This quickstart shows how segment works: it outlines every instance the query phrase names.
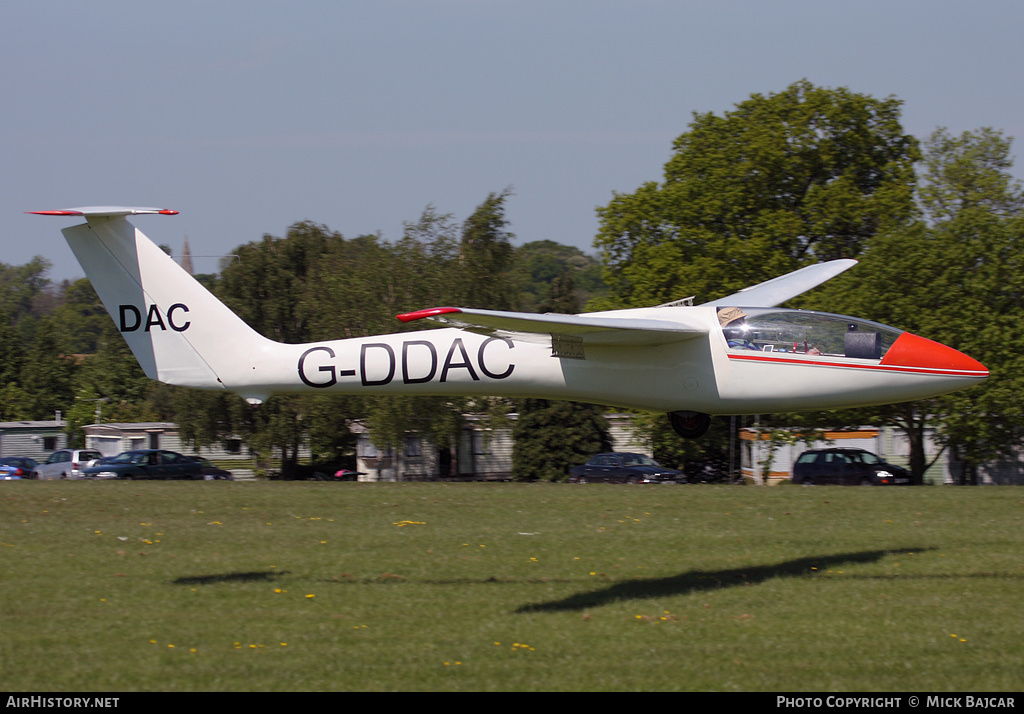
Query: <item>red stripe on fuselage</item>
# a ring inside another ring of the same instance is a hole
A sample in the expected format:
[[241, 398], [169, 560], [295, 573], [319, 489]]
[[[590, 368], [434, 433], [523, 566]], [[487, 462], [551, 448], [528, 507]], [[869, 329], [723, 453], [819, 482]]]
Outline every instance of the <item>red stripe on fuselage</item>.
[[819, 359], [772, 356], [768, 354], [741, 354], [728, 354], [730, 360], [806, 366], [905, 373], [924, 375], [955, 376], [979, 378], [988, 377], [988, 369], [972, 370], [945, 369], [921, 366], [852, 363], [823, 360]]

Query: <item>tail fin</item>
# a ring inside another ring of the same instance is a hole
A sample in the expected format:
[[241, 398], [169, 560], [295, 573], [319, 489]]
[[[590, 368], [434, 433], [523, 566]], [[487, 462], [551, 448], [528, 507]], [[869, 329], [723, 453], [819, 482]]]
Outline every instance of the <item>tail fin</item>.
[[255, 332], [126, 219], [127, 215], [146, 214], [174, 215], [176, 211], [145, 208], [97, 207], [34, 212], [45, 215], [84, 216], [88, 223], [66, 228], [62, 232], [112, 318], [148, 377], [170, 384], [211, 389], [227, 388], [221, 376], [236, 374], [251, 362], [257, 349], [270, 341]]

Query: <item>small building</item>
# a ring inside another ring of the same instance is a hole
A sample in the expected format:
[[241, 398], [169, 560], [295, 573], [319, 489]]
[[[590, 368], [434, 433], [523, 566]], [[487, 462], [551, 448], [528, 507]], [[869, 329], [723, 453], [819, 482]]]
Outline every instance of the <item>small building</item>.
[[25, 456], [41, 462], [46, 460], [50, 452], [67, 447], [66, 423], [63, 419], [50, 421], [26, 421], [0, 422], [0, 457]]

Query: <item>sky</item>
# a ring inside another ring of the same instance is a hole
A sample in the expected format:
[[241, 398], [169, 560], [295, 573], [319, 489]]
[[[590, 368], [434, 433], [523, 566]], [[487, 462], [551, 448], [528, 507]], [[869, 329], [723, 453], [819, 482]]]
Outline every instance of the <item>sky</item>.
[[694, 111], [722, 114], [756, 93], [771, 95], [800, 80], [903, 101], [903, 130], [922, 139], [942, 125], [955, 134], [988, 126], [1014, 137], [1017, 157], [1024, 137], [1024, 4], [1016, 0], [862, 0], [856, 3], [821, 0], [329, 0], [177, 0], [173, 2], [42, 0], [5, 5], [0, 40], [0, 263], [22, 266], [38, 254], [51, 262], [51, 280], [76, 279], [84, 275], [59, 231], [76, 220], [29, 215], [23, 212], [95, 205], [150, 206], [178, 210], [179, 216], [137, 216], [136, 226], [178, 255], [187, 236], [196, 272], [216, 272], [220, 257], [266, 234], [283, 236], [294, 222], [311, 220], [350, 237], [374, 232], [392, 241], [429, 206], [462, 222], [490, 193], [512, 188], [505, 210], [517, 243], [549, 239], [593, 252], [598, 207], [648, 181], [660, 181], [675, 138], [686, 131]]

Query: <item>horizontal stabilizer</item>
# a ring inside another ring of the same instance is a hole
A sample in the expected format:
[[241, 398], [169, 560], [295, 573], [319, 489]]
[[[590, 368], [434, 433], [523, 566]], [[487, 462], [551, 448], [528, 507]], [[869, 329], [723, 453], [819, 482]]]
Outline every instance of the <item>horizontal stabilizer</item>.
[[41, 211], [29, 211], [28, 213], [40, 215], [96, 217], [108, 217], [147, 214], [177, 215], [178, 211], [169, 209], [109, 206], [97, 206]]
[[841, 259], [809, 266], [787, 274], [744, 289], [732, 295], [704, 304], [714, 306], [774, 307], [827, 281], [856, 265], [858, 261], [851, 259]]
[[531, 341], [531, 337], [556, 335], [578, 337], [587, 345], [658, 345], [690, 339], [708, 333], [706, 328], [673, 321], [639, 318], [593, 317], [584, 315], [540, 314], [447, 307], [422, 310], [396, 316], [403, 322], [425, 319], [474, 332], [499, 335]]

